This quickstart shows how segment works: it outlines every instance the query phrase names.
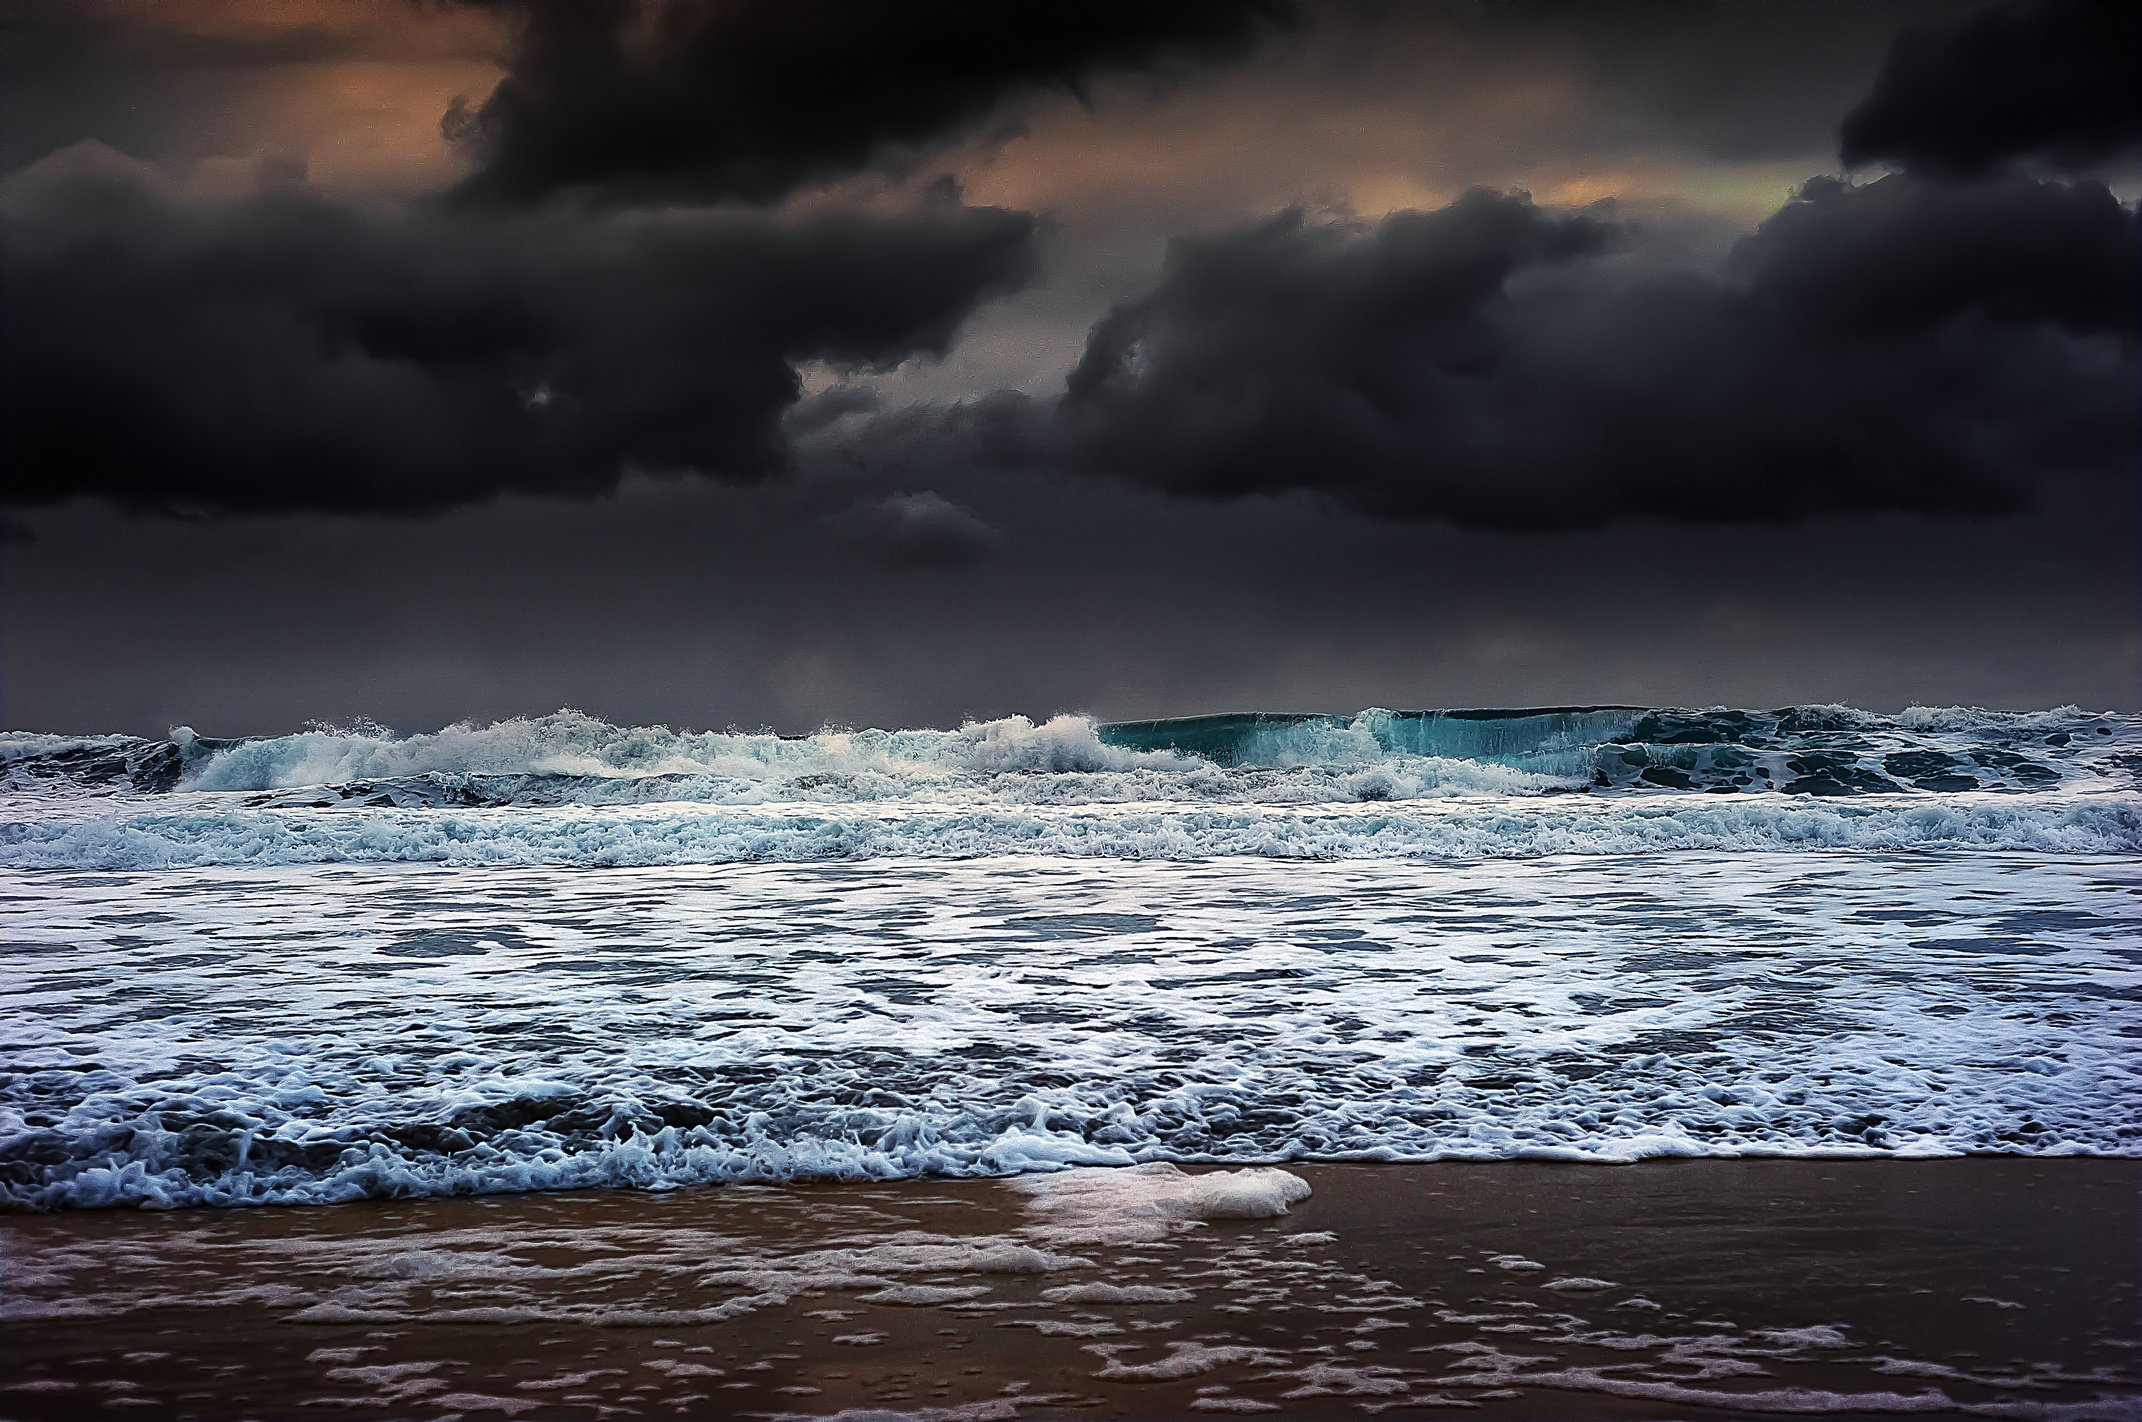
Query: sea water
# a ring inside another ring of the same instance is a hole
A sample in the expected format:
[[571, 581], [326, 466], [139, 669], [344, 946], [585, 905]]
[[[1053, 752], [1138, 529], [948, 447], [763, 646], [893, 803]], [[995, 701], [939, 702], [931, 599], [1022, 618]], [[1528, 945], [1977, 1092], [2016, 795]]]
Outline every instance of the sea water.
[[1107, 725], [1079, 717], [797, 737], [616, 727], [573, 713], [405, 736], [362, 726], [255, 739], [0, 736], [0, 1200], [17, 1208], [318, 1202], [565, 1188], [1052, 1172], [1076, 1165], [1769, 1156], [2142, 1155], [2142, 718], [2076, 712], [1593, 709], [1212, 718]]

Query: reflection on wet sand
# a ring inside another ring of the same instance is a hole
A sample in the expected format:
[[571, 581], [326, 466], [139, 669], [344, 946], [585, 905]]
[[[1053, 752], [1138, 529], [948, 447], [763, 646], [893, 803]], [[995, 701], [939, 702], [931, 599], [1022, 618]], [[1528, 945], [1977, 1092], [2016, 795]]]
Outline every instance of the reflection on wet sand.
[[1187, 1175], [1170, 1167], [975, 1181], [448, 1199], [285, 1210], [73, 1214], [5, 1220], [6, 1412], [30, 1420], [113, 1410], [172, 1417], [697, 1417], [875, 1408], [961, 1418], [1274, 1412], [1305, 1416], [1453, 1405], [1489, 1415], [1621, 1416], [1966, 1411], [1989, 1416], [2125, 1418], [2137, 1410], [2137, 1217], [2142, 1161], [1662, 1162], [1620, 1168], [1539, 1164], [1329, 1165]]

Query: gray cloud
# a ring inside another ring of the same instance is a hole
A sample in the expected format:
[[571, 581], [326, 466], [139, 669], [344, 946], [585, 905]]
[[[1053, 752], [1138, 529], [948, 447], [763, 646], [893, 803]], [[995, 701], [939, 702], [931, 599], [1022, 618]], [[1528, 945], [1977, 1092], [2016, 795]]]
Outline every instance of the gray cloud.
[[873, 0], [792, 0], [776, 5], [713, 5], [615, 0], [514, 0], [520, 32], [504, 79], [482, 105], [449, 110], [447, 133], [480, 153], [480, 166], [457, 190], [469, 200], [522, 203], [567, 190], [767, 200], [810, 182], [852, 172], [897, 150], [971, 128], [1023, 91], [1077, 88], [1102, 70], [1182, 68], [1244, 53], [1285, 7], [1276, 0], [1176, 0], [1162, 6], [1111, 0], [996, 6], [933, 0], [889, 5]]
[[2100, 185], [2007, 179], [1953, 187], [1897, 176], [1859, 187], [1820, 178], [1737, 246], [1721, 272], [1647, 261], [1640, 233], [1595, 214], [1553, 214], [1521, 196], [1477, 191], [1436, 212], [1395, 214], [1377, 223], [1314, 222], [1297, 212], [1216, 236], [1178, 241], [1156, 286], [1100, 321], [1056, 402], [1008, 396], [880, 421], [873, 443], [906, 447], [906, 467], [970, 459], [1082, 469], [1205, 499], [1310, 491], [1377, 514], [1509, 529], [1593, 526], [1631, 515], [1697, 522], [1783, 520], [1857, 509], [1979, 514], [2018, 507], [2041, 479], [2062, 471], [2120, 472], [2132, 469], [2136, 217]]
[[1898, 38], [1872, 90], [1845, 118], [1841, 129], [1841, 153], [1849, 165], [1887, 159], [1922, 173], [1968, 177], [2021, 158], [2071, 170], [2086, 170], [2142, 145], [2142, 8], [2121, 0], [2015, 0], [1909, 29]]
[[780, 417], [801, 398], [797, 363], [873, 368], [944, 350], [976, 303], [1031, 276], [1031, 217], [939, 197], [898, 213], [701, 208], [469, 217], [426, 206], [386, 210], [338, 204], [287, 178], [233, 201], [195, 201], [111, 150], [81, 148], [8, 178], [0, 199], [0, 363], [12, 403], [4, 431], [7, 501], [25, 503], [89, 494], [160, 506], [424, 510], [514, 489], [583, 494], [610, 489], [627, 468], [752, 480], [784, 467]]

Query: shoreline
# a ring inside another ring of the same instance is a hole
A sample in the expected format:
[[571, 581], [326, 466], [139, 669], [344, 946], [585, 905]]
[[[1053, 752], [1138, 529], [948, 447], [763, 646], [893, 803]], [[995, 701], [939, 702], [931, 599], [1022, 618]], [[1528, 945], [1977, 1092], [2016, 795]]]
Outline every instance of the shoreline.
[[[4, 1217], [6, 1377], [0, 1415], [35, 1422], [109, 1409], [176, 1418], [710, 1417], [880, 1409], [946, 1417], [1352, 1415], [1389, 1408], [1458, 1407], [1482, 1416], [1708, 1416], [1962, 1411], [1995, 1416], [2123, 1417], [2142, 1409], [2137, 1288], [2142, 1269], [2142, 1160], [1977, 1157], [1933, 1160], [1656, 1160], [1607, 1171], [1554, 1162], [1293, 1165], [1277, 1170], [1081, 1171], [1000, 1179], [586, 1192], [173, 1212], [86, 1211]], [[1271, 1216], [1283, 1176], [1299, 1177], [1313, 1193]]]

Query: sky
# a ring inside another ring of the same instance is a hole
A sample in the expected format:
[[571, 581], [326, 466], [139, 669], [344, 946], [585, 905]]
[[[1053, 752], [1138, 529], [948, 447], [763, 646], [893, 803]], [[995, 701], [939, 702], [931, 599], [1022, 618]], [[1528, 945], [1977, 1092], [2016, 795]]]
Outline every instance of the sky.
[[1078, 711], [1108, 718], [1377, 706], [1944, 704], [2142, 709], [2136, 202], [2142, 183], [2142, 5], [1900, 0], [1281, 0], [1002, 6], [923, 0], [0, 0], [0, 724], [43, 730], [255, 734], [368, 720], [407, 730], [575, 707], [620, 723], [805, 730]]

